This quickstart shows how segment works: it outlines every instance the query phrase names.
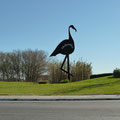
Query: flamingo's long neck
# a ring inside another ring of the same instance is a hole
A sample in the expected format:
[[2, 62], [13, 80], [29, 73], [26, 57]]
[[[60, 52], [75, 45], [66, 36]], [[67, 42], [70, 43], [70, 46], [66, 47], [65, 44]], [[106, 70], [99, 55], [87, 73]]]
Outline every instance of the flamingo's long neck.
[[68, 28], [69, 36], [69, 42], [70, 40], [73, 46], [73, 50], [75, 48], [73, 39], [70, 32], [70, 27]]
[[73, 41], [73, 39], [70, 32], [70, 26], [68, 29], [69, 36], [69, 40]]

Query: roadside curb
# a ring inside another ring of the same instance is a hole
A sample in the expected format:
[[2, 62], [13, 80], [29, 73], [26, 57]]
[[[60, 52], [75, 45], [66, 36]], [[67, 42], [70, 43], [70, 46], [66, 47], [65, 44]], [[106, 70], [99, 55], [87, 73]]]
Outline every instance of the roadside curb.
[[103, 99], [105, 98], [101, 99], [103, 98], [98, 99], [100, 98], [96, 99], [0, 99], [0, 101], [92, 101], [105, 100], [120, 100], [119, 98], [117, 99], [118, 98], [113, 99], [115, 98], [109, 98]]
[[86, 95], [76, 96], [18, 96], [13, 95], [9, 96], [0, 96], [0, 101], [91, 101], [106, 100], [120, 100], [120, 95], [93, 95], [89, 96], [91, 95], [87, 96]]

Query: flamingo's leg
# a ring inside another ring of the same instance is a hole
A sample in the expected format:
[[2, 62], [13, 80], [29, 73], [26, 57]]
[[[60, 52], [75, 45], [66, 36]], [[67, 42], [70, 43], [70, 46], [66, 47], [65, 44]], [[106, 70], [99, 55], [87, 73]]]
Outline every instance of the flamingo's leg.
[[66, 55], [62, 64], [60, 68], [62, 70], [64, 70], [63, 67], [67, 57], [67, 55]]
[[[69, 60], [68, 56], [66, 55], [62, 64], [60, 68], [61, 70], [68, 74], [69, 77], [67, 78], [70, 79], [70, 75], [73, 76], [70, 72], [69, 74], [69, 70], [67, 71], [63, 69], [64, 64], [66, 60], [66, 58]], [[69, 61], [68, 63], [67, 67], [68, 65], [68, 70], [69, 68], [69, 67], [68, 64], [69, 65]]]
[[69, 81], [70, 79], [70, 73], [69, 60], [69, 54], [67, 57], [67, 64], [68, 76]]

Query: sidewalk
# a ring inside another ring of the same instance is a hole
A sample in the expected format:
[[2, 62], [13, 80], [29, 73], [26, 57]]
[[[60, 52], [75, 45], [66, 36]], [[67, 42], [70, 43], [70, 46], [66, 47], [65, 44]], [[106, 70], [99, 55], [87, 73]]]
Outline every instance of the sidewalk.
[[91, 100], [89, 101], [96, 100], [120, 100], [120, 95], [60, 95], [46, 96], [30, 95], [0, 95], [0, 101], [86, 101]]

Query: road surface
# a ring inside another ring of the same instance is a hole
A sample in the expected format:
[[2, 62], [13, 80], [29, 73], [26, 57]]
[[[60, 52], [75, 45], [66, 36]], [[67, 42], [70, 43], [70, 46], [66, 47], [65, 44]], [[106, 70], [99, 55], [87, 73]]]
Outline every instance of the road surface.
[[53, 101], [49, 102], [0, 102], [0, 120], [120, 120], [120, 101], [115, 101], [115, 100], [113, 101], [74, 101], [68, 101], [70, 102], [64, 101], [58, 102]]

